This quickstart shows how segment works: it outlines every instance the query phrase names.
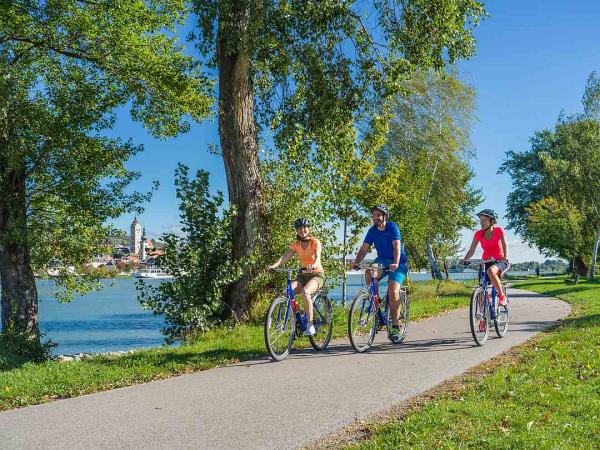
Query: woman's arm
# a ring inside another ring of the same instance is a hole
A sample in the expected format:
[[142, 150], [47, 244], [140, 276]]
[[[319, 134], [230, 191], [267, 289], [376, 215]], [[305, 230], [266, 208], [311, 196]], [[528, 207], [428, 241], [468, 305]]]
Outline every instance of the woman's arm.
[[501, 239], [501, 243], [505, 260], [508, 261], [507, 245], [506, 236], [504, 232], [503, 232], [500, 239]]

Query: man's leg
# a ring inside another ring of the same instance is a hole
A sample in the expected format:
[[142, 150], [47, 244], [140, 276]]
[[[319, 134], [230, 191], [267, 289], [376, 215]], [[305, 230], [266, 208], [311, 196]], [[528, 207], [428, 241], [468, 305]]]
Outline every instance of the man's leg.
[[399, 325], [399, 298], [400, 288], [401, 284], [394, 280], [389, 279], [388, 284], [388, 296], [390, 304], [390, 309], [392, 321], [392, 325]]

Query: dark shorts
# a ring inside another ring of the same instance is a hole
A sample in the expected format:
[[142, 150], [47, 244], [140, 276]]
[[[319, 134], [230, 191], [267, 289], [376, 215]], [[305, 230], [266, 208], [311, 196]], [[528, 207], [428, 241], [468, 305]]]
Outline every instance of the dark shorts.
[[296, 281], [300, 283], [303, 287], [311, 280], [315, 280], [318, 285], [318, 289], [322, 288], [324, 284], [324, 274], [321, 272], [317, 272], [313, 273], [299, 273], [296, 278]]
[[486, 272], [489, 267], [496, 265], [501, 271], [501, 275], [504, 275], [508, 270], [510, 266], [506, 261], [496, 261], [498, 262], [490, 263], [486, 263], [485, 266]]

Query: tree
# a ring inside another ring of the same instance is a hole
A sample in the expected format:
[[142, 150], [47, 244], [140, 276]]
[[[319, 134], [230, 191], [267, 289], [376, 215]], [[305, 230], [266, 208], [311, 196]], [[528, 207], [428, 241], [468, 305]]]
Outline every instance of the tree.
[[[258, 145], [260, 133], [272, 137], [277, 148], [284, 150], [303, 139], [303, 144], [319, 146], [328, 132], [351, 122], [360, 123], [399, 90], [399, 81], [417, 66], [438, 68], [473, 54], [474, 40], [471, 31], [485, 13], [481, 3], [474, 0], [438, 0], [431, 2], [416, 0], [401, 2], [377, 1], [368, 6], [361, 2], [298, 0], [271, 2], [248, 0], [196, 0], [195, 5], [199, 26], [198, 35], [194, 36], [206, 64], [218, 70], [219, 90], [219, 127], [221, 150], [227, 176], [229, 199], [239, 212], [233, 221], [234, 239], [233, 255], [237, 259], [252, 254], [264, 234], [264, 182], [260, 168]], [[228, 303], [239, 316], [245, 314], [250, 306], [245, 294], [249, 278], [248, 274], [229, 291]]]
[[560, 206], [560, 214], [570, 211], [571, 217], [576, 217], [583, 221], [581, 225], [573, 226], [569, 229], [578, 230], [579, 236], [566, 235], [563, 239], [572, 239], [582, 243], [573, 256], [575, 260], [575, 265], [580, 275], [587, 275], [588, 271], [587, 258], [591, 256], [591, 248], [599, 221], [597, 206], [599, 201], [600, 183], [596, 174], [600, 171], [600, 138], [598, 121], [582, 116], [560, 117], [554, 131], [546, 130], [536, 133], [531, 139], [531, 148], [523, 153], [507, 152], [508, 158], [500, 168], [500, 172], [507, 172], [513, 179], [514, 190], [509, 194], [507, 202], [509, 225], [528, 242], [560, 255], [566, 245], [557, 239], [540, 239], [541, 235], [531, 228], [531, 207], [544, 201], [548, 202], [556, 210]]
[[141, 149], [128, 142], [107, 138], [103, 133], [113, 125], [115, 107], [129, 105], [134, 119], [142, 121], [155, 136], [168, 137], [187, 130], [186, 115], [198, 121], [209, 113], [211, 83], [199, 73], [191, 59], [185, 56], [174, 38], [168, 36], [185, 17], [186, 9], [180, 0], [96, 2], [66, 0], [58, 2], [35, 1], [4, 2], [0, 11], [0, 276], [2, 283], [2, 330], [30, 335], [38, 342], [37, 299], [33, 270], [50, 266], [62, 268], [60, 280], [68, 295], [83, 285], [63, 267], [87, 261], [96, 249], [94, 244], [103, 241], [109, 234], [105, 221], [135, 208], [148, 197], [139, 193], [125, 194], [124, 189], [138, 175], [125, 169], [124, 162]]
[[189, 178], [189, 168], [180, 164], [175, 173], [175, 182], [182, 226], [182, 235], [165, 234], [162, 238], [166, 244], [165, 255], [158, 258], [158, 262], [175, 280], [162, 283], [156, 287], [139, 282], [138, 289], [140, 301], [144, 308], [152, 310], [155, 314], [164, 316], [166, 324], [162, 331], [165, 335], [168, 343], [189, 339], [198, 332], [202, 332], [221, 323], [226, 305], [223, 300], [225, 288], [241, 274], [241, 268], [235, 265], [231, 256], [232, 234], [231, 221], [236, 212], [223, 208], [224, 199], [222, 193], [218, 192], [210, 196], [208, 173], [200, 169], [193, 180]]
[[403, 94], [397, 96], [391, 111], [394, 117], [391, 124], [388, 142], [384, 147], [380, 171], [389, 172], [389, 180], [384, 183], [392, 184], [393, 189], [406, 192], [393, 201], [396, 218], [406, 230], [407, 245], [411, 250], [411, 258], [420, 268], [429, 264], [434, 278], [442, 278], [436, 259], [451, 256], [461, 228], [473, 226], [472, 209], [480, 203], [480, 193], [469, 185], [473, 175], [468, 163], [470, 152], [470, 130], [475, 107], [475, 94], [472, 88], [462, 83], [454, 73], [439, 73], [418, 71], [406, 85]]
[[[600, 122], [600, 79], [595, 72], [592, 72], [588, 78], [583, 98], [584, 112], [585, 116]], [[593, 247], [590, 274], [591, 280], [595, 277], [598, 249], [600, 242], [600, 223], [596, 230], [596, 234]], [[600, 215], [598, 204], [595, 205], [597, 215]]]

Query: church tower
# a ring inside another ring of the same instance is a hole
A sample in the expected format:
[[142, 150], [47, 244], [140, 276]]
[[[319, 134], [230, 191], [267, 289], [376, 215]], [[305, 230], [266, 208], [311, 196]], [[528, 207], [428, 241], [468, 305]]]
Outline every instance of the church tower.
[[147, 257], [146, 250], [146, 242], [147, 238], [145, 228], [144, 228], [140, 242], [139, 257], [140, 262], [141, 262], [145, 261]]
[[136, 216], [130, 227], [130, 254], [138, 254], [140, 251], [140, 245], [142, 237], [142, 229], [141, 225], [137, 219], [137, 216]]

